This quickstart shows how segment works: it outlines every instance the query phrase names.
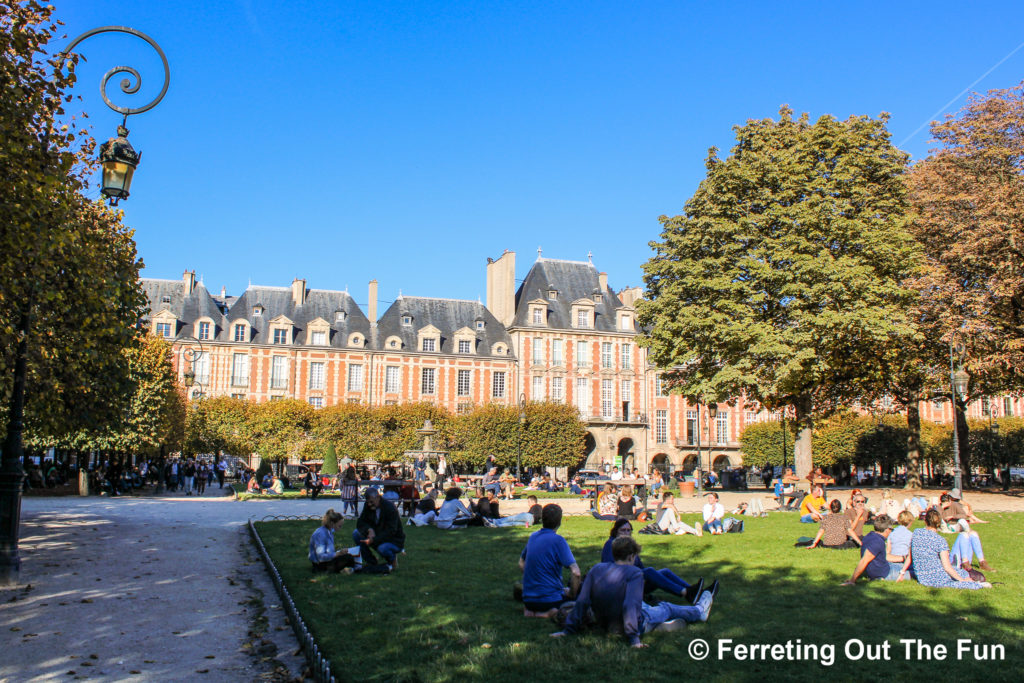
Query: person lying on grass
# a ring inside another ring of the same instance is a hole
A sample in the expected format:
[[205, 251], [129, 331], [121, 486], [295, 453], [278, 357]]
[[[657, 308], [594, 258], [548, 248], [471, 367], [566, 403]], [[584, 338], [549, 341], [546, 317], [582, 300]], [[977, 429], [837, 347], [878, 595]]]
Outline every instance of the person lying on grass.
[[969, 524], [987, 523], [987, 521], [981, 519], [974, 515], [970, 506], [961, 500], [962, 496], [960, 489], [953, 488], [949, 493], [944, 493], [940, 498], [940, 512], [944, 521], [951, 524], [955, 525], [958, 520], [966, 520]]
[[646, 647], [640, 640], [643, 634], [656, 630], [674, 630], [688, 623], [707, 621], [711, 606], [718, 589], [718, 581], [713, 582], [711, 589], [702, 592], [693, 606], [683, 606], [665, 602], [652, 606], [643, 601], [644, 573], [634, 565], [641, 548], [632, 537], [625, 536], [614, 539], [612, 543], [613, 562], [602, 562], [589, 571], [578, 598], [566, 619], [564, 629], [551, 635], [556, 638], [580, 631], [592, 613], [595, 625], [613, 633], [622, 633], [633, 648]]
[[834, 549], [843, 549], [856, 547], [860, 542], [851, 528], [848, 519], [841, 512], [843, 507], [838, 499], [832, 499], [829, 504], [831, 513], [821, 516], [819, 529], [812, 543], [806, 548], [824, 547]]
[[669, 533], [678, 535], [691, 534], [699, 537], [703, 535], [703, 529], [699, 526], [691, 526], [681, 521], [679, 512], [674, 505], [674, 494], [666, 489], [655, 513], [655, 523], [663, 530]]
[[426, 483], [424, 496], [417, 503], [414, 513], [409, 519], [408, 524], [416, 526], [424, 526], [434, 523], [437, 515], [436, 498], [438, 494], [438, 489]]
[[499, 510], [499, 503], [494, 491], [488, 489], [484, 498], [480, 499], [477, 508], [485, 527], [496, 528], [522, 526], [529, 528], [534, 522], [534, 516], [529, 512], [518, 513], [507, 517], [501, 517]]
[[[562, 508], [556, 504], [547, 504], [542, 509], [542, 529], [531, 534], [519, 560], [519, 566], [522, 571], [522, 597], [524, 605], [524, 617], [547, 617], [556, 613], [559, 606], [576, 595], [580, 584], [581, 572], [565, 539], [556, 533], [562, 518]], [[571, 575], [570, 586], [565, 588], [562, 578], [562, 568], [569, 568]]]
[[887, 541], [891, 533], [894, 522], [888, 515], [883, 514], [875, 517], [873, 521], [874, 530], [863, 537], [861, 545], [861, 558], [851, 577], [841, 585], [847, 586], [854, 585], [863, 574], [874, 580], [902, 581], [908, 572], [911, 560], [908, 555], [901, 563], [888, 562]]
[[[655, 569], [651, 567], [645, 567], [638, 553], [633, 564], [643, 572], [644, 580], [644, 597], [659, 588], [673, 595], [683, 597], [689, 604], [694, 604], [701, 592], [704, 582], [702, 578], [692, 585], [668, 569]], [[601, 563], [607, 563], [614, 562], [612, 547], [616, 538], [631, 538], [633, 529], [630, 521], [625, 518], [620, 518], [614, 522], [611, 528], [610, 536], [603, 546], [601, 554]]]

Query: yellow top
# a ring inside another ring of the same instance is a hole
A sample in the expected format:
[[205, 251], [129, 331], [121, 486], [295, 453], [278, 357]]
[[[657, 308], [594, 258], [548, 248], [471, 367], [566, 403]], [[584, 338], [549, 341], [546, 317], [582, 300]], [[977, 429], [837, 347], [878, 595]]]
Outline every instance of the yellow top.
[[825, 506], [825, 499], [822, 497], [816, 497], [812, 495], [808, 495], [803, 498], [800, 510], [801, 515], [816, 513], [820, 513], [821, 508]]

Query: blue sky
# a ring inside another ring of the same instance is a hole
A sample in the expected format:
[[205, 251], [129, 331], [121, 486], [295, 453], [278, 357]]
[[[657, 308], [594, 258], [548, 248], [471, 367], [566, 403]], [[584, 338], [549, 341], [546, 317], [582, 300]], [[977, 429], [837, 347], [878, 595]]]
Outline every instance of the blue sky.
[[[108, 23], [131, 26], [156, 38], [171, 64], [171, 88], [160, 106], [129, 120], [130, 139], [143, 156], [129, 200], [122, 204], [150, 277], [179, 278], [184, 268], [195, 269], [210, 290], [240, 294], [249, 283], [288, 286], [294, 277], [305, 277], [310, 288], [347, 289], [365, 306], [368, 279], [379, 279], [382, 308], [399, 294], [484, 299], [486, 257], [514, 250], [521, 279], [542, 246], [544, 257], [585, 260], [589, 251], [614, 288], [642, 284], [641, 269], [659, 232], [658, 216], [678, 214], [703, 176], [707, 147], [730, 148], [734, 124], [775, 114], [783, 103], [816, 116], [891, 113], [893, 140], [918, 159], [928, 153], [929, 131], [913, 132], [949, 101], [1024, 43], [1024, 5], [1018, 2], [705, 3], [685, 2], [377, 2], [246, 0], [216, 2], [56, 0], [68, 37]], [[76, 91], [99, 139], [111, 136], [120, 118], [104, 106], [97, 90], [102, 74], [117, 63], [138, 67], [144, 79], [140, 96], [113, 98], [132, 105], [159, 91], [159, 62], [143, 41], [100, 35], [79, 46], [86, 59]], [[978, 91], [1015, 85], [1024, 77], [1024, 49], [1019, 49], [974, 87]]]

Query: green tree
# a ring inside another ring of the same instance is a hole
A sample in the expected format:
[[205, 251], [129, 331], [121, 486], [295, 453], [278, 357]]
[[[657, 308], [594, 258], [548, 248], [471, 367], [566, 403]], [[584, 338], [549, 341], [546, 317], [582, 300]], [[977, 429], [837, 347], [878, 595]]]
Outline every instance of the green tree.
[[293, 457], [299, 458], [304, 449], [312, 439], [311, 431], [315, 417], [315, 410], [307, 402], [293, 399], [284, 399], [257, 404], [251, 407], [248, 413], [247, 426], [247, 436], [263, 460], [278, 463], [282, 463]]
[[320, 474], [329, 475], [334, 475], [339, 473], [339, 468], [337, 455], [335, 446], [332, 444], [328, 444], [325, 451], [324, 459]]
[[370, 459], [379, 455], [380, 443], [384, 435], [380, 409], [368, 407], [361, 404], [340, 403], [317, 411], [314, 434], [319, 452], [324, 454], [329, 448], [335, 451], [335, 467], [337, 467], [337, 453], [357, 461]]
[[532, 402], [527, 405], [526, 412], [527, 422], [523, 437], [523, 467], [570, 467], [579, 465], [584, 455], [585, 441], [587, 431], [585, 423], [580, 420], [578, 410], [571, 405], [554, 402]]
[[488, 455], [493, 454], [497, 463], [503, 466], [514, 468], [517, 460], [518, 439], [525, 434], [526, 429], [519, 426], [519, 407], [494, 404], [477, 405], [472, 411], [456, 417], [453, 432], [453, 446], [449, 459], [454, 463], [463, 463], [477, 469], [483, 465]]
[[415, 432], [423, 426], [426, 419], [430, 419], [434, 428], [439, 431], [433, 438], [435, 450], [447, 449], [452, 440], [454, 416], [447, 410], [429, 403], [421, 402], [390, 405], [377, 408], [383, 436], [374, 446], [371, 456], [381, 461], [401, 460], [406, 450], [418, 450], [422, 448], [423, 437]]
[[743, 461], [745, 465], [759, 467], [792, 465], [792, 460], [788, 456], [787, 450], [792, 444], [795, 437], [794, 424], [787, 421], [785, 439], [781, 421], [765, 421], [750, 424], [746, 426], [740, 435], [741, 449], [743, 453]]
[[798, 427], [794, 458], [798, 472], [810, 469], [813, 414], [826, 414], [883, 382], [878, 365], [869, 363], [871, 347], [880, 343], [898, 344], [915, 336], [915, 328], [906, 318], [912, 292], [901, 284], [918, 259], [915, 246], [906, 229], [906, 191], [901, 179], [907, 157], [890, 143], [886, 118], [851, 117], [843, 122], [825, 115], [812, 124], [805, 115], [796, 120], [788, 108], [781, 109], [779, 121], [763, 119], [736, 128], [737, 143], [725, 160], [712, 148], [706, 162], [707, 174], [679, 217], [662, 217], [661, 241], [652, 243], [655, 254], [644, 266], [647, 296], [638, 306], [638, 319], [647, 331], [640, 338], [655, 365], [666, 369], [670, 384], [686, 396], [716, 399], [741, 395], [768, 408], [794, 406]]
[[256, 450], [250, 436], [249, 415], [254, 405], [245, 400], [222, 396], [193, 401], [188, 405], [183, 451], [190, 454], [203, 453], [221, 454], [225, 453], [236, 456], [247, 456]]

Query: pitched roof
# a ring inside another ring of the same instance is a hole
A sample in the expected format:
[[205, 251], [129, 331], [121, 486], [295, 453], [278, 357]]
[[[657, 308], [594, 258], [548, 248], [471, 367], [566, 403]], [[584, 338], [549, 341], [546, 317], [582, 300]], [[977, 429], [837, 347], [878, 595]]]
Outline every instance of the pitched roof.
[[[249, 286], [243, 294], [233, 301], [225, 317], [228, 324], [236, 320], [245, 320], [253, 327], [251, 341], [258, 343], [270, 343], [269, 332], [269, 322], [282, 314], [294, 324], [293, 345], [308, 345], [310, 341], [306, 337], [307, 326], [313, 320], [321, 318], [330, 324], [331, 330], [329, 345], [336, 348], [348, 347], [348, 337], [354, 332], [360, 332], [366, 340], [370, 339], [370, 321], [347, 292], [308, 289], [304, 304], [295, 305], [290, 287]], [[253, 309], [258, 304], [264, 309], [260, 316], [253, 316]], [[340, 322], [335, 314], [339, 311], [345, 312], [345, 319]]]
[[223, 314], [220, 307], [202, 283], [196, 283], [191, 293], [186, 297], [183, 280], [173, 280], [141, 278], [140, 283], [150, 303], [149, 312], [143, 319], [148, 320], [154, 315], [166, 309], [173, 313], [181, 323], [176, 336], [192, 335], [192, 324], [197, 320], [204, 317], [212, 319], [219, 334], [226, 327]]
[[[504, 344], [509, 353], [501, 358], [511, 358], [512, 343], [505, 329], [483, 304], [476, 301], [436, 298], [402, 296], [390, 305], [378, 322], [376, 337], [377, 348], [384, 349], [385, 342], [391, 336], [399, 336], [402, 340], [404, 350], [417, 350], [418, 331], [430, 324], [441, 332], [438, 353], [456, 353], [454, 333], [464, 327], [472, 330], [478, 341], [476, 356], [493, 356], [492, 347], [499, 342]], [[402, 325], [402, 316], [412, 316], [411, 325]], [[483, 320], [484, 330], [477, 329], [477, 320]]]
[[[601, 303], [595, 303], [594, 329], [600, 331], [616, 331], [615, 309], [623, 305], [614, 292], [607, 286], [601, 292], [599, 273], [592, 263], [539, 258], [533, 265], [516, 294], [516, 313], [511, 327], [529, 326], [527, 302], [538, 299], [546, 300], [548, 305], [547, 328], [572, 329], [571, 306], [573, 302], [583, 298], [593, 301], [594, 294], [599, 292], [603, 295]], [[557, 290], [557, 299], [550, 299], [548, 295], [550, 290]]]

